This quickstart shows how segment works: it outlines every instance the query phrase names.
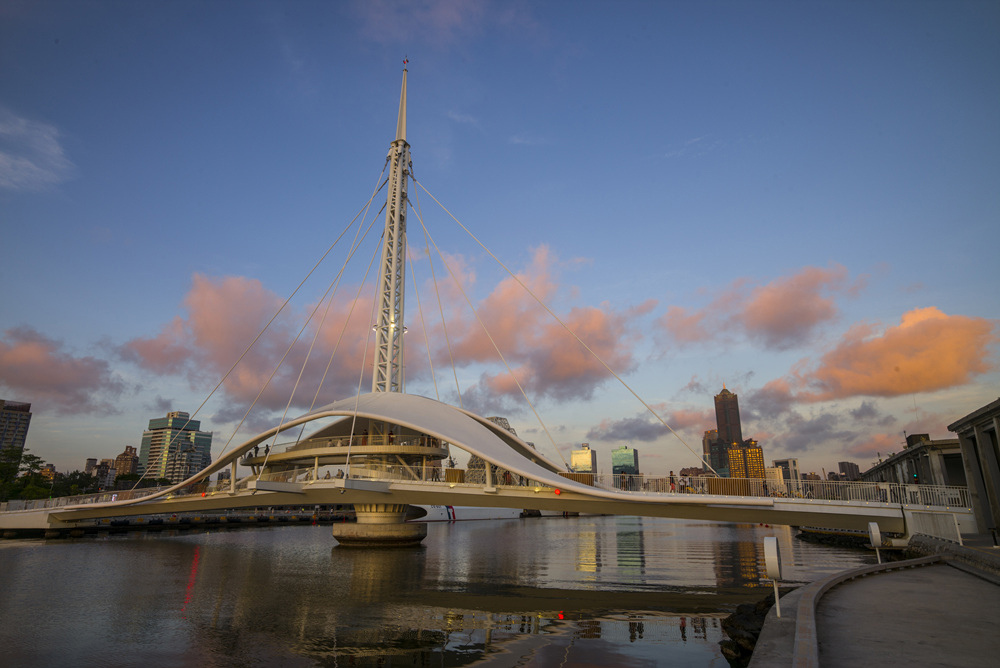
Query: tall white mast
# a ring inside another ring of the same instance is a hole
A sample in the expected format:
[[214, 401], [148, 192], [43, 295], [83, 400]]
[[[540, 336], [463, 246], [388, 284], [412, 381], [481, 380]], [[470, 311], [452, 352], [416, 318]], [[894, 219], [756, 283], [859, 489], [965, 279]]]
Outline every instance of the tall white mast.
[[406, 141], [406, 92], [407, 70], [404, 65], [396, 138], [392, 143], [389, 151], [390, 169], [388, 183], [385, 224], [380, 264], [380, 277], [377, 295], [376, 345], [373, 371], [372, 392], [402, 392], [404, 388], [403, 334], [405, 258], [406, 249], [407, 180], [411, 167], [409, 145]]

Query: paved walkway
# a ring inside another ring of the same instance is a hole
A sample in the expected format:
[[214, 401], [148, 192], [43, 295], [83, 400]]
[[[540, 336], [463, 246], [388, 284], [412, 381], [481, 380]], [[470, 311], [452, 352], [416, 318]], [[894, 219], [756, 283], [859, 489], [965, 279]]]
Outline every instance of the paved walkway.
[[997, 625], [1000, 620], [1000, 587], [945, 563], [867, 576], [834, 587], [820, 599], [816, 612], [820, 666], [906, 665], [911, 666], [996, 666], [1000, 660], [1000, 636]]
[[[812, 629], [818, 645], [819, 666], [830, 667], [870, 665], [953, 666], [1000, 666], [1000, 574], [1000, 550], [978, 545], [965, 550], [954, 544], [926, 538], [923, 552], [941, 554], [946, 560], [929, 565], [870, 574], [837, 584], [818, 595], [814, 619], [799, 620], [801, 598], [811, 595], [805, 586], [781, 598], [781, 619], [772, 607], [749, 665], [753, 668], [780, 666], [816, 666], [802, 642], [802, 629]], [[795, 648], [796, 631], [800, 634], [800, 647]]]

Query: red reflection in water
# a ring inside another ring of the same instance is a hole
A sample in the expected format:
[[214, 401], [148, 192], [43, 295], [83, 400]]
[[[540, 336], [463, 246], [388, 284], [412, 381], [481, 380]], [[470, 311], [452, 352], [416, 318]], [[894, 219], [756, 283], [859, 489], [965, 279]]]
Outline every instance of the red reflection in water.
[[200, 546], [195, 546], [189, 578], [186, 588], [186, 596], [181, 611], [182, 615], [182, 619], [186, 619], [185, 612], [187, 606], [191, 599], [194, 585], [197, 577], [198, 567], [200, 555]]

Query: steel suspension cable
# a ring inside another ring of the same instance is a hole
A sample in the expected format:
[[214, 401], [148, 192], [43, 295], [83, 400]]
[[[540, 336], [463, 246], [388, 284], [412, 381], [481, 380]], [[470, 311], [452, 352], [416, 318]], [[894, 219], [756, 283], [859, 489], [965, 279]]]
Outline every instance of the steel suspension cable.
[[522, 396], [528, 404], [552, 445], [568, 470], [569, 466], [555, 442], [545, 423], [542, 419], [534, 405], [528, 397], [516, 375], [507, 362], [502, 352], [490, 333], [464, 288], [446, 260], [424, 224], [422, 218], [417, 214], [418, 219], [423, 227], [425, 236], [427, 236], [440, 257], [442, 262], [455, 282], [481, 327], [493, 346], [505, 367], [517, 386]]
[[[457, 374], [457, 370], [454, 361], [454, 357], [447, 328], [446, 320], [444, 316], [443, 307], [434, 268], [433, 258], [430, 251], [427, 232], [422, 220], [419, 197], [419, 190], [414, 190], [417, 200], [417, 207], [413, 211], [418, 218], [424, 231], [425, 249], [428, 259], [440, 315], [442, 326], [454, 379], [460, 407], [464, 408], [463, 398]], [[413, 176], [412, 169], [410, 175], [415, 185], [420, 185]]]
[[[702, 456], [695, 452], [686, 442], [648, 403], [639, 396], [631, 386], [627, 383], [594, 351], [571, 329], [529, 288], [488, 248], [460, 221], [421, 183], [414, 178], [414, 182], [422, 189], [485, 251], [548, 313], [610, 373], [665, 427], [694, 455], [702, 460]], [[716, 471], [706, 462], [707, 466], [714, 472]]]
[[[285, 308], [319, 266], [332, 251], [362, 213], [367, 210], [370, 203], [381, 189], [381, 185], [375, 191], [370, 198], [322, 255], [298, 285], [260, 331], [248, 345], [237, 359], [182, 426], [179, 433], [188, 425], [214, 395]], [[249, 414], [249, 409], [237, 426], [221, 451], [220, 456], [225, 453]], [[160, 461], [168, 454], [170, 447], [176, 440], [176, 435], [161, 453], [156, 465], [159, 467]], [[145, 469], [143, 473], [132, 488], [134, 491], [149, 471]]]

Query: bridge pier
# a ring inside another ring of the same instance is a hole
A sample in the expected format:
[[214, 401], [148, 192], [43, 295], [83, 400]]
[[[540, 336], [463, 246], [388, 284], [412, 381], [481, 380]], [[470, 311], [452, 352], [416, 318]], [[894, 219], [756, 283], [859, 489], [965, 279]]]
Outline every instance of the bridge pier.
[[355, 505], [356, 523], [333, 524], [332, 534], [339, 544], [346, 547], [412, 547], [420, 544], [427, 534], [427, 523], [406, 523], [405, 520], [409, 506], [405, 504], [364, 503]]

